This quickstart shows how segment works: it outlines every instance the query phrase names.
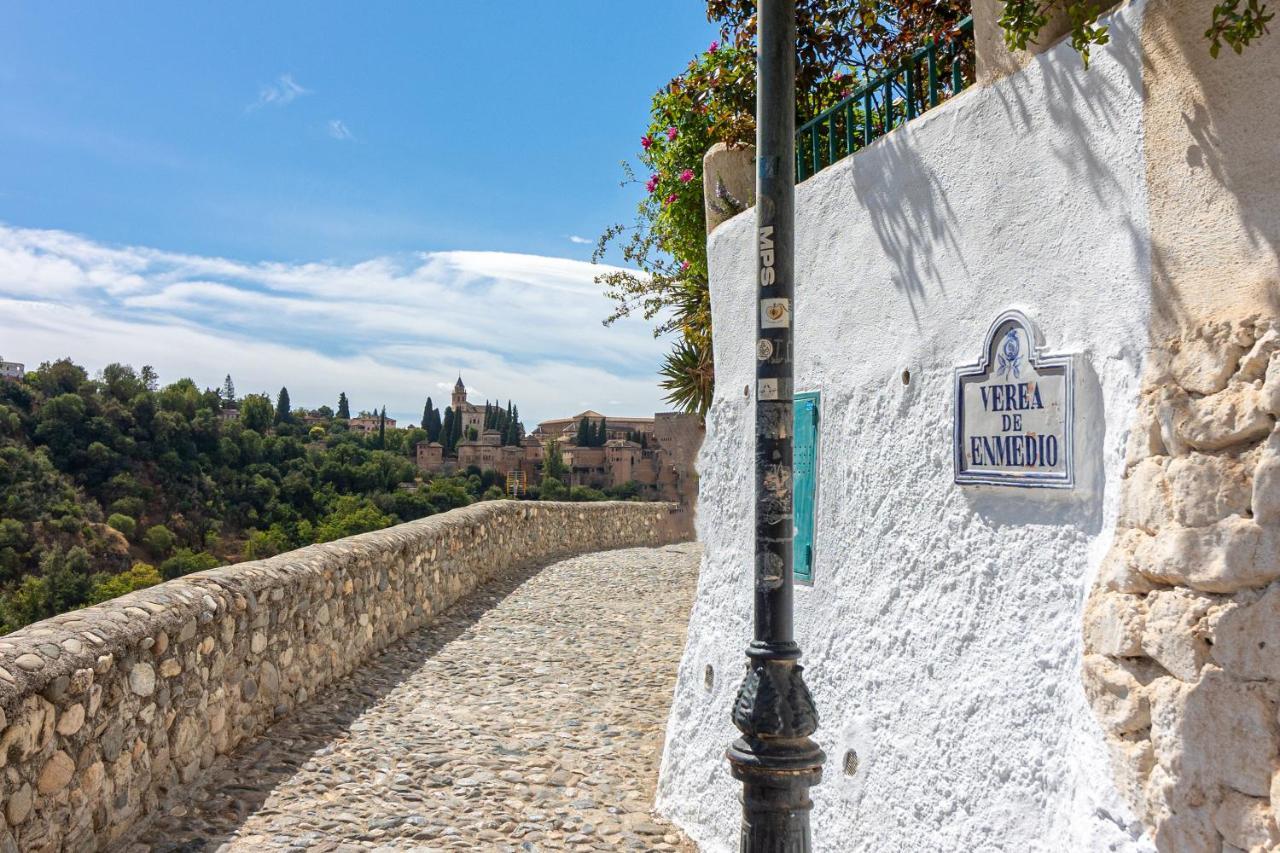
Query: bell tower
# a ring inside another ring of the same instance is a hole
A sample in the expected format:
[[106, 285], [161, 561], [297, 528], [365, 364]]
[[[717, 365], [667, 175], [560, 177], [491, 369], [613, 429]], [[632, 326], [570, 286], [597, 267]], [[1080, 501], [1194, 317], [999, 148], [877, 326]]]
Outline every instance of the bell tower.
[[452, 394], [452, 407], [455, 413], [460, 412], [467, 401], [467, 392], [460, 375], [454, 387]]

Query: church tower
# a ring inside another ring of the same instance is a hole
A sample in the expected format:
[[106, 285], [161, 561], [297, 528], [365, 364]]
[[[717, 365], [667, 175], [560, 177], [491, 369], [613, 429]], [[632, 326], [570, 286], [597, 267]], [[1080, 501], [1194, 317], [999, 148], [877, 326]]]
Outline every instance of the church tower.
[[460, 375], [454, 387], [452, 395], [452, 407], [455, 413], [462, 411], [463, 408], [467, 401], [467, 392]]

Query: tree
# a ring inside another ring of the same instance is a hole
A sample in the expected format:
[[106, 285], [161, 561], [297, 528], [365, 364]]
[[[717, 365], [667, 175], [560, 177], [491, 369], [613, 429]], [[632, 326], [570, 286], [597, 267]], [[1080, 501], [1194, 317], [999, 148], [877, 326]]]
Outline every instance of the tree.
[[337, 410], [336, 418], [346, 420], [350, 420], [350, 412], [348, 400], [345, 392], [340, 392]]
[[457, 445], [462, 441], [464, 433], [464, 417], [462, 411], [455, 411], [450, 438], [450, 447], [456, 449]]
[[107, 522], [108, 525], [119, 532], [129, 540], [133, 539], [136, 533], [136, 529], [137, 525], [135, 519], [127, 515], [119, 513], [113, 513], [108, 517]]
[[159, 386], [159, 378], [157, 373], [151, 365], [143, 365], [140, 376], [145, 388], [149, 391], [156, 391]]
[[233, 405], [236, 400], [236, 396], [235, 387], [230, 374], [227, 374], [219, 394], [223, 403], [229, 405]]
[[444, 411], [444, 415], [441, 432], [439, 437], [440, 441], [444, 448], [446, 454], [451, 453], [453, 449], [453, 442], [452, 440], [455, 417], [452, 407], [447, 406]]
[[87, 603], [94, 604], [113, 599], [137, 590], [160, 584], [164, 579], [153, 565], [139, 562], [134, 564], [130, 569], [115, 575], [104, 575], [96, 576], [87, 598]]
[[384, 404], [379, 415], [378, 431], [377, 444], [380, 449], [384, 449], [386, 445], [386, 408]]
[[275, 411], [274, 420], [276, 424], [292, 422], [291, 406], [288, 391], [286, 387], [282, 387], [278, 395]]
[[240, 419], [246, 428], [264, 434], [269, 428], [274, 418], [275, 410], [266, 394], [250, 394], [243, 399], [240, 409]]
[[576, 446], [583, 447], [589, 447], [591, 444], [591, 430], [588, 418], [584, 416], [579, 422], [575, 439]]
[[543, 466], [544, 478], [548, 477], [557, 481], [564, 475], [565, 468], [558, 440], [553, 437], [548, 439], [544, 449], [544, 462]]
[[158, 559], [166, 557], [173, 549], [176, 543], [176, 537], [166, 526], [157, 524], [148, 528], [143, 537], [143, 544], [152, 555]]
[[427, 400], [424, 415], [424, 420], [422, 426], [427, 433], [427, 440], [430, 442], [438, 442], [440, 438], [441, 424], [439, 411], [434, 408], [430, 396]]

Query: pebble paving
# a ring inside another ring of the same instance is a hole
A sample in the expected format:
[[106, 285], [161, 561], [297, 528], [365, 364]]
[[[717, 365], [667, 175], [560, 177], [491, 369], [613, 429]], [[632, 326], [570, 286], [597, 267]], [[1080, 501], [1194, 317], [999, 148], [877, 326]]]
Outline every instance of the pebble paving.
[[593, 553], [517, 574], [481, 589], [423, 630], [404, 639], [245, 747], [215, 762], [201, 782], [170, 802], [126, 851], [579, 850], [695, 850], [680, 833], [651, 810], [667, 714], [697, 578], [697, 544]]

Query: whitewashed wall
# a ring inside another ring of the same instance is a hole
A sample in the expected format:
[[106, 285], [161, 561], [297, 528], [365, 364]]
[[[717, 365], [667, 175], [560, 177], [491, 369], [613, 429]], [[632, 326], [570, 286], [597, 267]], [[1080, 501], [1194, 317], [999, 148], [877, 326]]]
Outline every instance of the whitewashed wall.
[[[797, 591], [797, 633], [823, 722], [816, 737], [829, 756], [825, 781], [813, 790], [815, 846], [830, 851], [1134, 851], [1147, 849], [1136, 822], [1115, 793], [1102, 739], [1080, 688], [1080, 610], [1114, 527], [1126, 429], [1136, 409], [1142, 354], [1148, 340], [1151, 275], [1142, 138], [1138, 3], [1113, 15], [1111, 45], [1096, 51], [1089, 71], [1066, 45], [1040, 56], [1025, 72], [966, 94], [799, 186], [796, 388], [822, 392], [815, 584]], [[722, 751], [736, 734], [728, 719], [749, 639], [752, 529], [751, 464], [754, 360], [753, 211], [720, 227], [710, 239], [718, 388], [701, 457], [700, 530], [707, 552], [668, 732], [658, 805], [708, 850], [735, 849], [740, 806]], [[1002, 311], [1015, 305], [1038, 321], [1051, 351], [1079, 352], [1076, 491], [1066, 492], [954, 486], [951, 451], [953, 365], [976, 361], [987, 326]], [[841, 759], [852, 748], [860, 759], [857, 775], [845, 776]]]

